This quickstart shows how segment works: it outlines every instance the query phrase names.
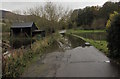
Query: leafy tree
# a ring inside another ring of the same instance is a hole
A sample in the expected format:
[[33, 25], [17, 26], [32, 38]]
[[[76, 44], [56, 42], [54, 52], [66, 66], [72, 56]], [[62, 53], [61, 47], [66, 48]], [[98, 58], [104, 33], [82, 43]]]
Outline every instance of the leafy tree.
[[100, 18], [98, 19], [94, 19], [93, 24], [92, 22], [91, 28], [96, 29], [104, 29], [105, 27], [104, 28], [105, 24], [105, 19], [104, 18]]
[[109, 55], [111, 58], [120, 58], [120, 14], [119, 14], [115, 12], [113, 13], [115, 14], [111, 14], [107, 24], [106, 26], [107, 28], [107, 39], [108, 43]]
[[81, 27], [85, 29], [87, 29], [88, 26], [88, 29], [94, 29], [92, 28], [97, 29], [104, 29], [106, 25], [108, 18], [109, 20], [109, 15], [115, 11], [118, 12], [120, 12], [120, 7], [119, 9], [120, 5], [119, 7], [119, 2], [109, 2], [111, 1], [107, 2], [101, 7], [97, 6], [88, 7], [90, 6], [84, 7], [86, 8], [74, 10], [71, 16], [71, 22], [69, 23], [75, 23], [76, 21], [77, 27]]
[[110, 14], [110, 16], [107, 22], [106, 26], [107, 30], [111, 25], [111, 22], [116, 15], [118, 15], [118, 14], [115, 10], [113, 14]]
[[115, 11], [119, 12], [119, 6], [117, 2], [116, 3], [114, 2], [107, 2], [103, 5], [104, 6], [100, 8], [99, 13], [100, 17], [104, 17], [106, 20], [110, 17], [108, 16]]

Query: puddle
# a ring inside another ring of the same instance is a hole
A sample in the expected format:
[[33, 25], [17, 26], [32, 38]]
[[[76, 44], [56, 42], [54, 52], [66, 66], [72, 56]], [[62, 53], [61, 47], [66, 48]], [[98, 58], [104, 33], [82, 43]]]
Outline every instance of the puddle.
[[109, 61], [105, 61], [103, 62], [110, 63], [110, 61]]

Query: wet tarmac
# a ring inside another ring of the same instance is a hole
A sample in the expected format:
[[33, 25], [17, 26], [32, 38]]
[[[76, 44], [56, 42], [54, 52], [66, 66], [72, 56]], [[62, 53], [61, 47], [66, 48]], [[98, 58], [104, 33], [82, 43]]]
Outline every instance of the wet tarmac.
[[[81, 40], [76, 39], [78, 38], [72, 38], [70, 37], [65, 40], [68, 41], [68, 46], [61, 45], [63, 46], [65, 51], [57, 51], [50, 53], [46, 54], [46, 55], [42, 60], [38, 57], [37, 61], [31, 64], [25, 71], [22, 75], [22, 77], [119, 77], [120, 75], [120, 66], [110, 62], [109, 58], [107, 57], [101, 52], [94, 47], [92, 46], [84, 46], [85, 42], [85, 41], [82, 40], [82, 43], [80, 43]], [[74, 43], [75, 42], [77, 43]]]

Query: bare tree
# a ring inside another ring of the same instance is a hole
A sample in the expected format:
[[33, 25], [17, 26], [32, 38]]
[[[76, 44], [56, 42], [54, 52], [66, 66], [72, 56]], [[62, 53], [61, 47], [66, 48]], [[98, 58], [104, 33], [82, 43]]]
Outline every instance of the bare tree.
[[[51, 2], [46, 2], [44, 6], [40, 5], [41, 6], [36, 6], [32, 8], [26, 9], [28, 10], [24, 13], [27, 13], [29, 15], [33, 15], [37, 17], [33, 17], [32, 20], [36, 18], [37, 18], [37, 23], [38, 23], [39, 26], [43, 26], [44, 24], [45, 27], [49, 27], [51, 31], [55, 30], [56, 29], [60, 26], [61, 26], [63, 25], [59, 25], [59, 21], [62, 19], [65, 24], [69, 18], [71, 14], [71, 10], [67, 8], [66, 9], [60, 5], [57, 5]], [[38, 17], [40, 18], [38, 20], [37, 16]]]
[[20, 14], [22, 14], [21, 10], [13, 10], [12, 12], [16, 14], [22, 15]]

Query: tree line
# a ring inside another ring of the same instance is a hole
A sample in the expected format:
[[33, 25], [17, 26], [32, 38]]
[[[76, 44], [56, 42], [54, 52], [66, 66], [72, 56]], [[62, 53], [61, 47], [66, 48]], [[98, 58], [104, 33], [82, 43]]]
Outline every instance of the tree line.
[[120, 12], [119, 3], [117, 2], [106, 2], [102, 7], [98, 6], [88, 6], [82, 9], [77, 9], [72, 11], [71, 9], [62, 7], [61, 5], [57, 5], [51, 2], [46, 2], [45, 5], [41, 5], [29, 8], [22, 13], [23, 15], [21, 16], [21, 12], [20, 10], [16, 10], [12, 12], [16, 14], [17, 15], [6, 15], [9, 21], [6, 21], [4, 25], [3, 26], [3, 32], [5, 28], [5, 30], [9, 31], [8, 27], [9, 28], [12, 24], [12, 23], [17, 22], [27, 22], [34, 21], [38, 27], [38, 28], [46, 30], [46, 31], [48, 34], [54, 32], [58, 30], [67, 29], [73, 29], [71, 28], [77, 29], [75, 28], [84, 29], [105, 29], [105, 26], [109, 17], [110, 13], [113, 13], [115, 11], [119, 13]]
[[87, 29], [105, 29], [107, 21], [109, 17], [109, 15], [115, 11], [117, 11], [119, 14], [120, 10], [119, 2], [106, 2], [102, 7], [98, 6], [94, 6], [90, 7], [89, 6], [82, 9], [80, 9], [74, 10], [71, 16], [71, 19], [70, 28], [74, 28]]
[[68, 25], [68, 21], [70, 18], [70, 16], [72, 12], [73, 11], [68, 8], [65, 8], [60, 5], [57, 5], [51, 2], [46, 2], [45, 5], [38, 5], [30, 8], [26, 8], [28, 9], [23, 11], [23, 15], [21, 16], [17, 16], [20, 15], [21, 15], [22, 12], [20, 10], [16, 10], [12, 12], [18, 15], [11, 16], [13, 15], [10, 16], [9, 14], [7, 17], [9, 20], [8, 24], [11, 23], [11, 24], [15, 22], [35, 22], [37, 26], [39, 29], [43, 29], [47, 31], [47, 33], [52, 33], [58, 30], [59, 28], [59, 30], [64, 29], [66, 29]]

